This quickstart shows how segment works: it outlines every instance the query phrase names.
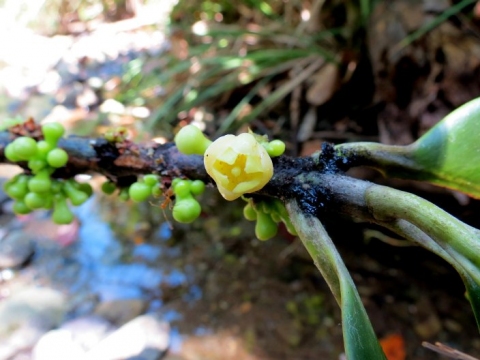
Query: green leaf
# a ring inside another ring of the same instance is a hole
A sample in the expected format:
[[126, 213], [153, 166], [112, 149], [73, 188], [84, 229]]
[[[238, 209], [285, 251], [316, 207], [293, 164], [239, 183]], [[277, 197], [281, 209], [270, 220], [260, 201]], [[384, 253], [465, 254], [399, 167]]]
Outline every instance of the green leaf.
[[476, 319], [477, 325], [477, 326], [480, 330], [480, 287], [471, 277], [467, 276], [463, 279], [465, 285], [470, 303]]
[[392, 146], [375, 143], [358, 143], [342, 144], [336, 147], [340, 155], [351, 159], [353, 165], [366, 165], [377, 169], [388, 177], [397, 177], [407, 179], [426, 181], [466, 193], [476, 198], [480, 198], [480, 97], [467, 103], [452, 112], [414, 143], [408, 146]]
[[340, 281], [342, 297], [341, 301], [342, 319], [342, 323], [344, 339], [345, 351], [347, 358], [351, 360], [356, 359], [386, 359], [380, 347], [367, 314], [351, 278], [347, 276], [351, 279], [345, 279], [345, 277], [340, 277]]
[[411, 155], [413, 160], [422, 167], [422, 179], [467, 193], [480, 198], [480, 97], [465, 104], [451, 113], [418, 140], [411, 147]]
[[346, 357], [350, 360], [385, 360], [386, 358], [380, 346], [360, 297], [352, 279], [341, 257], [320, 221], [312, 215], [304, 213], [295, 200], [289, 200], [285, 205], [298, 234], [317, 267], [325, 279], [341, 308], [342, 314], [342, 325]]

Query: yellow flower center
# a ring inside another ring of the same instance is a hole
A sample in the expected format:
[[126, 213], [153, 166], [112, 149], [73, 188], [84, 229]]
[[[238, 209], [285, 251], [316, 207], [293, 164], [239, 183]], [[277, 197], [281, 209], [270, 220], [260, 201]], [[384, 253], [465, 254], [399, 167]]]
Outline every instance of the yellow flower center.
[[208, 173], [215, 181], [221, 194], [228, 200], [233, 200], [246, 193], [254, 192], [260, 189], [269, 181], [273, 174], [273, 165], [271, 160], [265, 149], [256, 141], [253, 135], [249, 134], [242, 134], [238, 136], [227, 135], [218, 139], [208, 147], [205, 156], [205, 166]]

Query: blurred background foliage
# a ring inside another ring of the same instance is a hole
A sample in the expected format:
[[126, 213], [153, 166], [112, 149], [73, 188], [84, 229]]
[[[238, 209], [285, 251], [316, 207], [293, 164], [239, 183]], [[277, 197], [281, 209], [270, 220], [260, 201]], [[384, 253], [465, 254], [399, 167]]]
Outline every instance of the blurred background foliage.
[[[162, 68], [153, 76], [138, 73], [132, 76], [142, 93], [159, 84], [163, 91], [160, 102], [148, 122], [148, 127], [165, 126], [179, 120], [212, 120], [218, 135], [228, 131], [235, 131], [245, 124], [263, 127], [262, 132], [270, 132], [276, 125], [268, 119], [280, 119], [279, 123], [291, 122], [284, 115], [288, 113], [288, 101], [296, 91], [295, 100], [300, 103], [304, 92], [317, 106], [327, 101], [340, 84], [352, 75], [345, 57], [356, 57], [362, 46], [365, 19], [373, 5], [372, 1], [351, 2], [315, 0], [259, 1], [243, 0], [233, 4], [227, 1], [179, 1], [170, 14], [171, 49], [162, 60]], [[298, 127], [298, 113], [296, 121]]]
[[[103, 134], [108, 126], [126, 126], [137, 141], [169, 141], [179, 127], [192, 122], [213, 137], [250, 128], [286, 141], [289, 155], [308, 155], [321, 148], [321, 142], [378, 141], [389, 144], [408, 144], [452, 109], [480, 94], [480, 7], [475, 0], [375, 0], [240, 0], [235, 2], [224, 0], [0, 0], [0, 81], [0, 105], [0, 111], [9, 115], [61, 122], [73, 133], [80, 135]], [[338, 308], [304, 250], [284, 230], [276, 241], [259, 244], [235, 203], [220, 204], [213, 194], [204, 198], [202, 220], [189, 227], [177, 225], [169, 242], [180, 247], [175, 262], [192, 269], [204, 292], [203, 299], [185, 318], [182, 329], [198, 326], [190, 319], [200, 319], [209, 328], [220, 316], [228, 317], [216, 327], [237, 329], [250, 348], [261, 349], [259, 358], [319, 358], [324, 350], [338, 355], [342, 348]], [[397, 330], [405, 337], [409, 358], [431, 359], [419, 345], [423, 339], [446, 341], [472, 353], [479, 352], [480, 343], [463, 335], [477, 331], [471, 315], [465, 311], [463, 289], [456, 274], [418, 248], [392, 247], [395, 241], [374, 229], [339, 218], [326, 218], [325, 222], [356, 280], [380, 337]], [[157, 225], [167, 218], [160, 204], [137, 206], [102, 199], [102, 215], [131, 246], [158, 244]], [[478, 203], [461, 195], [417, 184], [390, 182], [391, 186], [402, 188], [427, 198], [473, 226], [478, 227]], [[161, 299], [168, 305], [189, 312], [177, 289], [165, 289]], [[360, 168], [353, 175], [380, 183], [386, 183], [379, 175]], [[27, 25], [35, 34], [23, 36]], [[186, 359], [198, 358], [198, 349]]]

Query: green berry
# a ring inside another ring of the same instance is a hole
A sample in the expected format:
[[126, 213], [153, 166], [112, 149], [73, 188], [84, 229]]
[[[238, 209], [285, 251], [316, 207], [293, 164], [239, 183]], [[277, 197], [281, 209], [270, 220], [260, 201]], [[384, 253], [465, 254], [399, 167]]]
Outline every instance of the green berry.
[[114, 193], [117, 188], [115, 183], [110, 181], [106, 181], [102, 184], [101, 189], [105, 194], [110, 195]]
[[52, 184], [52, 182], [50, 178], [50, 172], [46, 169], [42, 169], [44, 170], [41, 170], [33, 177], [28, 181], [28, 189], [32, 192], [40, 193], [44, 193], [50, 191]]
[[297, 236], [298, 234], [290, 219], [288, 218], [283, 220], [284, 223], [288, 232], [292, 235]]
[[146, 200], [150, 197], [152, 189], [151, 187], [144, 183], [138, 182], [134, 182], [130, 187], [128, 191], [129, 197], [135, 202], [141, 202]]
[[175, 188], [175, 187], [178, 183], [179, 182], [183, 180], [180, 178], [174, 178], [171, 182], [171, 187], [174, 188]]
[[45, 203], [43, 207], [45, 209], [52, 209], [53, 207], [53, 195], [51, 194], [47, 194], [45, 198]]
[[23, 200], [24, 196], [28, 193], [28, 183], [29, 177], [26, 175], [22, 174], [16, 176], [8, 181], [4, 185], [4, 189], [7, 195], [16, 200]]
[[37, 142], [37, 154], [38, 158], [46, 160], [48, 153], [56, 147], [56, 145], [52, 145], [45, 141], [46, 140], [42, 140]]
[[147, 174], [149, 175], [145, 175], [143, 178], [144, 183], [151, 187], [152, 187], [158, 184], [159, 180], [158, 176], [154, 174]]
[[122, 188], [119, 193], [119, 199], [123, 201], [128, 201], [130, 197], [129, 196], [129, 188]]
[[33, 210], [37, 209], [44, 208], [47, 202], [47, 198], [45, 195], [32, 192], [30, 192], [26, 194], [24, 198], [24, 202], [28, 208]]
[[173, 218], [177, 221], [181, 223], [190, 223], [197, 219], [201, 212], [201, 207], [199, 203], [195, 199], [191, 198], [187, 198], [176, 202], [174, 206], [172, 214], [173, 214]]
[[60, 194], [55, 194], [53, 201], [53, 206], [54, 210], [52, 216], [52, 220], [57, 224], [69, 224], [73, 221], [74, 217], [73, 213], [72, 213], [67, 204], [66, 200], [64, 196]]
[[37, 154], [37, 144], [35, 140], [29, 137], [20, 137], [16, 139], [12, 143], [15, 154], [19, 159], [24, 160], [29, 160]]
[[13, 143], [11, 143], [7, 145], [4, 150], [4, 154], [7, 159], [13, 162], [17, 162], [21, 160], [16, 153], [16, 151], [14, 148], [14, 147]]
[[190, 182], [187, 180], [181, 180], [177, 182], [174, 187], [174, 192], [177, 196], [181, 198], [186, 197], [190, 195]]
[[88, 197], [92, 196], [93, 192], [93, 190], [92, 186], [88, 183], [75, 183], [77, 184], [77, 188], [81, 191], [87, 195], [87, 197]]
[[267, 240], [271, 238], [277, 234], [278, 228], [277, 224], [273, 221], [270, 215], [262, 212], [257, 212], [257, 222], [255, 228], [255, 234], [259, 240]]
[[63, 188], [63, 181], [56, 180], [52, 180], [51, 188], [50, 190], [52, 194], [57, 194], [61, 192]]
[[23, 199], [28, 192], [28, 189], [27, 184], [17, 183], [13, 184], [12, 184], [5, 187], [5, 191], [7, 195], [16, 200], [23, 200]]
[[205, 190], [205, 184], [203, 181], [199, 180], [195, 180], [191, 182], [190, 186], [190, 190], [192, 194], [197, 196], [198, 195], [202, 194]]
[[257, 219], [257, 213], [256, 211], [250, 203], [247, 203], [243, 210], [244, 217], [248, 220], [251, 221], [253, 221]]
[[24, 201], [20, 200], [18, 200], [14, 202], [13, 206], [13, 210], [15, 214], [22, 215], [29, 214], [31, 211], [31, 209], [26, 205]]
[[59, 148], [55, 148], [48, 152], [47, 157], [47, 161], [49, 165], [55, 168], [59, 168], [64, 166], [67, 164], [68, 160], [68, 155], [65, 150]]
[[59, 139], [64, 135], [65, 131], [64, 126], [59, 123], [47, 123], [42, 125], [42, 132], [44, 136], [46, 142], [53, 147], [56, 147]]
[[63, 192], [67, 195], [71, 202], [73, 206], [78, 206], [82, 204], [87, 200], [89, 196], [84, 192], [76, 188], [75, 183], [73, 180], [68, 180], [64, 182], [63, 188]]
[[276, 221], [274, 222], [278, 223], [283, 220], [281, 220], [281, 216], [276, 212], [271, 212], [270, 215], [273, 221]]
[[29, 160], [28, 162], [28, 166], [32, 171], [35, 174], [39, 172], [39, 171], [43, 169], [47, 166], [47, 162], [44, 160], [40, 159], [37, 157], [34, 158]]
[[160, 197], [163, 193], [161, 188], [157, 185], [155, 186], [153, 186], [151, 192], [152, 196], [156, 197]]
[[192, 125], [187, 125], [180, 130], [175, 137], [174, 141], [179, 151], [184, 154], [189, 155], [193, 154], [202, 155], [204, 154], [207, 148], [212, 142], [207, 138], [205, 136], [200, 129]]
[[270, 142], [265, 144], [264, 146], [268, 153], [270, 157], [276, 157], [282, 155], [285, 151], [285, 147], [286, 147], [284, 142], [280, 140], [274, 140]]

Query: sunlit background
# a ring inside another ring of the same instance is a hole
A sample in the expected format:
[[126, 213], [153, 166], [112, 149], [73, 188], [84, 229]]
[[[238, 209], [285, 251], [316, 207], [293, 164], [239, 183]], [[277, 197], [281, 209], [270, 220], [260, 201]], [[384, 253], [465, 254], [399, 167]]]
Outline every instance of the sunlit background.
[[[396, 144], [410, 143], [454, 107], [480, 93], [474, 77], [463, 76], [478, 71], [479, 39], [468, 37], [478, 25], [478, 15], [473, 9], [475, 1], [265, 0], [0, 0], [0, 127], [4, 119], [34, 119], [39, 122], [60, 121], [71, 135], [100, 136], [110, 127], [125, 126], [132, 140], [169, 142], [180, 126], [193, 123], [212, 137], [251, 128], [260, 133], [286, 140], [288, 155], [309, 155], [320, 148], [322, 142], [373, 141]], [[213, 189], [203, 197], [201, 219], [188, 226], [170, 222], [170, 211], [157, 203], [136, 205], [99, 194], [74, 211], [77, 219], [72, 225], [53, 226], [47, 213], [14, 216], [11, 201], [0, 190], [0, 360], [50, 360], [103, 359], [186, 360], [343, 359], [339, 309], [301, 244], [283, 230], [271, 242], [256, 241], [252, 224], [243, 219], [241, 205], [223, 202]], [[480, 343], [465, 336], [476, 331], [472, 315], [464, 312], [463, 290], [457, 276], [442, 263], [419, 249], [392, 247], [396, 240], [374, 229], [342, 219], [324, 219], [351, 271], [384, 347], [392, 350], [389, 360], [438, 358], [420, 346], [421, 340], [440, 340], [471, 353], [480, 352]], [[475, 212], [465, 210], [469, 200], [459, 195], [403, 184], [436, 196], [460, 216], [475, 217]], [[0, 166], [1, 182], [20, 171], [16, 166]], [[104, 178], [85, 174], [97, 189]], [[357, 176], [380, 181], [378, 175], [360, 171]], [[456, 3], [452, 24], [443, 15]]]
[[[320, 325], [338, 339], [334, 345], [323, 340], [316, 351], [341, 353], [340, 331], [316, 290], [310, 297], [303, 284], [290, 284], [278, 278], [277, 270], [259, 260], [272, 250], [280, 255], [273, 260], [283, 262], [301, 249], [290, 239], [262, 248], [254, 238], [252, 225], [244, 221], [237, 207], [222, 205], [222, 215], [214, 213], [219, 199], [205, 200], [203, 221], [190, 227], [171, 224], [169, 214], [157, 205], [135, 206], [98, 196], [76, 210], [77, 220], [72, 225], [56, 226], [50, 222], [48, 214], [42, 212], [26, 216], [13, 216], [10, 203], [2, 194], [0, 261], [0, 359], [81, 359], [87, 351], [94, 359], [161, 359], [260, 359], [285, 357], [300, 344], [304, 326]], [[225, 50], [234, 45], [239, 56], [246, 56], [246, 46], [259, 46], [264, 39], [256, 34], [260, 24], [243, 25], [229, 25], [216, 36], [210, 26], [237, 19], [224, 19], [222, 15], [264, 18], [272, 24], [273, 9], [266, 2], [241, 4], [239, 9], [232, 8], [228, 2], [199, 2], [193, 6], [184, 4], [169, 18], [176, 1], [49, 1], [3, 1], [0, 12], [0, 119], [32, 117], [41, 122], [57, 121], [63, 123], [68, 132], [83, 135], [101, 134], [109, 126], [127, 126], [132, 137], [138, 140], [151, 139], [151, 129], [156, 129], [156, 140], [162, 142], [171, 139], [173, 127], [181, 121], [194, 121], [204, 129], [213, 119], [216, 107], [207, 102], [195, 104], [202, 89], [217, 81], [219, 85], [206, 99], [265, 76], [270, 79], [294, 66], [292, 59], [309, 55], [310, 50], [286, 55], [270, 62], [271, 54], [259, 52], [260, 59], [240, 60]], [[6, 179], [20, 170], [12, 166], [0, 166], [0, 173]], [[309, 12], [304, 8], [295, 23], [309, 20]], [[201, 40], [189, 43], [188, 34], [203, 36]], [[232, 74], [223, 84], [219, 79], [231, 70]], [[233, 124], [232, 116], [224, 125], [223, 132]], [[246, 116], [251, 110], [247, 103], [241, 110]], [[85, 177], [98, 185], [103, 179]], [[277, 41], [293, 42], [293, 35]], [[305, 65], [315, 61], [315, 56], [306, 60]], [[200, 72], [200, 79], [189, 78]]]

